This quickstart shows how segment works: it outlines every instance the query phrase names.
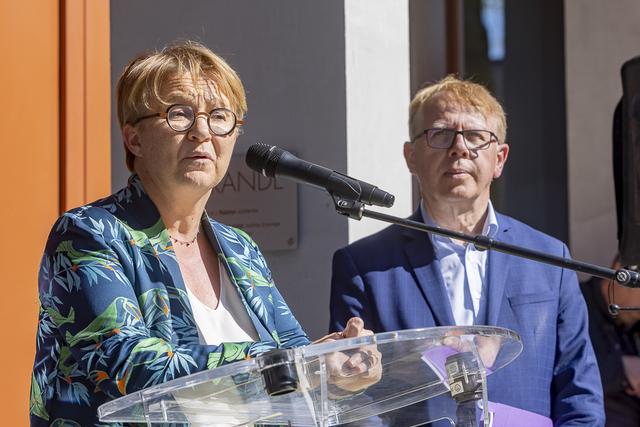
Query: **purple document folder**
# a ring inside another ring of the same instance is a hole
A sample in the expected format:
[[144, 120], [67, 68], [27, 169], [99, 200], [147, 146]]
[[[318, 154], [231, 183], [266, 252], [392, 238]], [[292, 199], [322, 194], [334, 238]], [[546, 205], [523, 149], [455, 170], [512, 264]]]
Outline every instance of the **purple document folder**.
[[[553, 423], [551, 419], [542, 415], [521, 409], [494, 402], [489, 402], [489, 408], [490, 412], [493, 412], [493, 422], [490, 427], [512, 427], [516, 426], [521, 427], [552, 427]], [[483, 426], [483, 422], [480, 422], [479, 426]]]

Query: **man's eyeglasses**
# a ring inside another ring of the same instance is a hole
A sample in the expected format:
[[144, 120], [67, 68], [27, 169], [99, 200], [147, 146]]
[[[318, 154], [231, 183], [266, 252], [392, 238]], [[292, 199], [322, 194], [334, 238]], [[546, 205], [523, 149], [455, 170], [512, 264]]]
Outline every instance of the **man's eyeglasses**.
[[234, 112], [226, 108], [215, 108], [208, 113], [204, 112], [198, 112], [197, 114], [191, 106], [178, 104], [172, 105], [164, 112], [147, 115], [137, 119], [131, 124], [134, 125], [145, 119], [156, 117], [164, 118], [171, 129], [177, 132], [187, 132], [192, 128], [198, 116], [202, 115], [207, 117], [209, 128], [216, 136], [225, 136], [230, 134], [237, 126], [241, 126], [244, 122], [242, 120], [238, 120]]
[[486, 130], [463, 130], [459, 131], [454, 129], [438, 128], [433, 128], [422, 131], [411, 139], [411, 142], [415, 142], [419, 138], [425, 135], [428, 146], [438, 149], [449, 149], [453, 144], [458, 134], [461, 134], [469, 151], [475, 151], [487, 149], [491, 143], [498, 142], [498, 138], [493, 132]]

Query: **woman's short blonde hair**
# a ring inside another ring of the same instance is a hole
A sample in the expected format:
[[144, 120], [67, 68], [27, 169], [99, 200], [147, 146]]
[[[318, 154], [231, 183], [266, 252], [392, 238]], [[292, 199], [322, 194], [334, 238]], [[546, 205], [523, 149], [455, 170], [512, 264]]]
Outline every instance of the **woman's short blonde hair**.
[[[189, 74], [194, 82], [203, 79], [209, 79], [215, 82], [219, 90], [229, 101], [230, 107], [241, 120], [244, 116], [247, 109], [245, 93], [241, 80], [236, 73], [224, 60], [202, 44], [192, 41], [184, 41], [166, 47], [159, 51], [141, 55], [134, 59], [127, 65], [116, 86], [117, 110], [119, 124], [121, 129], [127, 124], [132, 122], [139, 117], [150, 112], [152, 108], [169, 105], [160, 95], [162, 86], [168, 77], [178, 74]], [[134, 156], [125, 146], [126, 154], [126, 163], [129, 170], [133, 171]]]
[[452, 75], [449, 75], [439, 81], [424, 87], [417, 92], [410, 104], [409, 111], [409, 127], [411, 138], [424, 129], [418, 129], [420, 116], [425, 106], [432, 105], [437, 99], [474, 109], [484, 116], [486, 121], [495, 120], [497, 124], [497, 135], [499, 142], [506, 142], [506, 133], [507, 129], [505, 112], [500, 104], [484, 86], [467, 80], [462, 80]]

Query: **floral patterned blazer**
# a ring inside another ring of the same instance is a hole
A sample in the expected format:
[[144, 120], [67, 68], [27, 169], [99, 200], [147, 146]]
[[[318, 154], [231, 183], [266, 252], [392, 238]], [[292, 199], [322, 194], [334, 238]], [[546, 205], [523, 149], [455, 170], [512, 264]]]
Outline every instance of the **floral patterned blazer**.
[[122, 395], [179, 377], [249, 357], [274, 348], [288, 348], [309, 344], [309, 340], [276, 288], [264, 258], [256, 245], [246, 233], [203, 216], [202, 226], [237, 289], [260, 338], [258, 342], [223, 343], [217, 346], [199, 344], [197, 329], [171, 241], [157, 209], [145, 192], [139, 177], [133, 174], [127, 187], [104, 199], [70, 211], [61, 216], [53, 227], [46, 246], [39, 274], [39, 292], [40, 306], [36, 357], [32, 375], [30, 413], [32, 425], [85, 426], [99, 425], [96, 412], [99, 405]]

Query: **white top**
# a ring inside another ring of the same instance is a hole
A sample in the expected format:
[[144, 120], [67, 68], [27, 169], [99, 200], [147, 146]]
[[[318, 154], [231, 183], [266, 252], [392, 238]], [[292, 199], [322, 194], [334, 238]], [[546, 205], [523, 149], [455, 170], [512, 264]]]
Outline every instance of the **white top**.
[[[473, 244], [456, 244], [448, 237], [430, 234], [436, 257], [440, 264], [440, 269], [448, 295], [453, 315], [456, 325], [465, 326], [485, 323], [487, 283], [486, 271], [488, 251], [477, 250]], [[498, 230], [497, 218], [491, 202], [489, 200], [487, 216], [483, 226], [482, 234], [493, 238]], [[427, 213], [426, 209], [421, 202], [421, 211], [424, 223], [430, 225], [436, 225]]]
[[220, 275], [220, 289], [219, 304], [215, 310], [201, 302], [186, 286], [188, 296], [190, 301], [201, 344], [216, 345], [226, 342], [237, 342], [258, 341], [259, 337], [242, 301], [239, 291], [231, 281], [221, 261], [218, 260]]

